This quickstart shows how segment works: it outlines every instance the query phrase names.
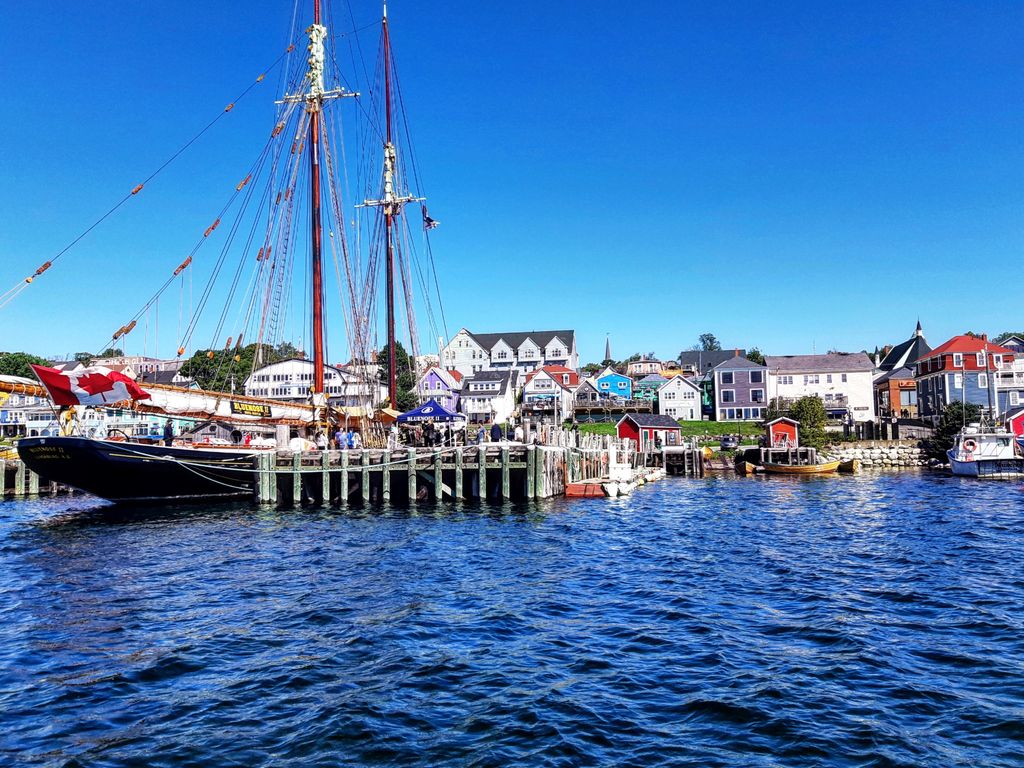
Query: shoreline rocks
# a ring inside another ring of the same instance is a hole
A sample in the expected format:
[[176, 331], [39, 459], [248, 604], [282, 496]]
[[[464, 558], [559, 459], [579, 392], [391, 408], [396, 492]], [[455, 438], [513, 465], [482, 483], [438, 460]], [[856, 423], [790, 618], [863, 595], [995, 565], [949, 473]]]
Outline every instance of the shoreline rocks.
[[823, 450], [822, 455], [834, 460], [858, 459], [862, 468], [874, 468], [893, 469], [926, 467], [930, 465], [927, 455], [916, 441], [898, 441], [892, 442], [870, 441], [859, 443], [834, 444]]

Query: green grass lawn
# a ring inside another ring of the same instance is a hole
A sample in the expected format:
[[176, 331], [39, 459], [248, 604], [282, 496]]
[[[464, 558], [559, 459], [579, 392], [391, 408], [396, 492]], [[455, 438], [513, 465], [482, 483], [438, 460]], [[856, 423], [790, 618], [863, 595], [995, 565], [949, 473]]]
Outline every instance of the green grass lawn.
[[[707, 442], [717, 443], [722, 434], [740, 434], [742, 444], [756, 444], [756, 438], [764, 432], [759, 422], [726, 422], [704, 421], [679, 421], [683, 437], [706, 437]], [[616, 424], [612, 423], [602, 423], [598, 424], [579, 424], [579, 431], [584, 433], [604, 435], [614, 435]]]

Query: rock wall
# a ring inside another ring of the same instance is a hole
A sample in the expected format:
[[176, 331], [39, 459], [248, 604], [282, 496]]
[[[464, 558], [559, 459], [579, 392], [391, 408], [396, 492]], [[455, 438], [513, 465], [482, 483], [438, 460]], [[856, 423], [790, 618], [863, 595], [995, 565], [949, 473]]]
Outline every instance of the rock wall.
[[850, 443], [840, 443], [829, 446], [822, 452], [823, 457], [842, 460], [859, 459], [863, 468], [903, 468], [928, 466], [928, 459], [918, 441], [905, 440], [901, 441], [865, 441]]

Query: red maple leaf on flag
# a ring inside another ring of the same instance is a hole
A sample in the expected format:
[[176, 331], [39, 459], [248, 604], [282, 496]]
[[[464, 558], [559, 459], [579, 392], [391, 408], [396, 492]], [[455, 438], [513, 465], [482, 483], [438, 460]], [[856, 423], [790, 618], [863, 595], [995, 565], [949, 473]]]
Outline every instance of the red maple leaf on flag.
[[113, 389], [111, 380], [101, 374], [95, 374], [91, 373], [77, 378], [77, 386], [91, 395], [97, 395], [109, 391]]

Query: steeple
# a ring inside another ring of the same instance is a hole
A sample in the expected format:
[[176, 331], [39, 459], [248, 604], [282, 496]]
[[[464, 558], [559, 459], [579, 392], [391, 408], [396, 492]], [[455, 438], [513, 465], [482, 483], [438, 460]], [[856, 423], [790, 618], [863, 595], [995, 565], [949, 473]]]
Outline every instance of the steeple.
[[610, 335], [606, 335], [605, 360], [610, 360], [611, 356]]
[[920, 320], [918, 319], [915, 332], [915, 337], [923, 337], [923, 329]]

